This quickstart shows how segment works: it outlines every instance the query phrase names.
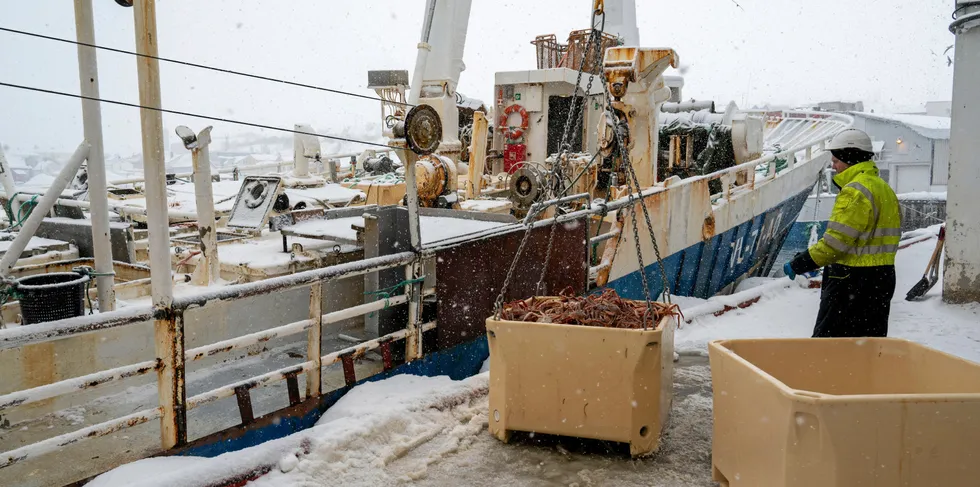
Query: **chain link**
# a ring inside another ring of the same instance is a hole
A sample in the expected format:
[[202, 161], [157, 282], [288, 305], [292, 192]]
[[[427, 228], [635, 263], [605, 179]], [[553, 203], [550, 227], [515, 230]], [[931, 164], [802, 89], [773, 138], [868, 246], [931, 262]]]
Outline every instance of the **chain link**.
[[[631, 222], [633, 226], [633, 236], [647, 307], [648, 316], [654, 316], [652, 305], [653, 300], [650, 291], [644, 263], [642, 253], [635, 207], [637, 203], [633, 188], [637, 188], [635, 193], [640, 194], [640, 184], [629, 158], [629, 152], [623, 140], [621, 128], [622, 122], [616, 114], [612, 104], [612, 97], [609, 91], [608, 84], [605, 73], [601, 73], [607, 109], [615, 126], [613, 130], [627, 176], [627, 185]], [[641, 197], [639, 203], [644, 215], [644, 219], [652, 242], [663, 282], [665, 299], [670, 303], [670, 293], [669, 282], [666, 273], [649, 212]]]
[[[580, 132], [584, 121], [584, 113], [595, 77], [596, 64], [600, 58], [601, 46], [601, 29], [595, 29], [596, 15], [594, 12], [592, 20], [593, 28], [588, 39], [579, 68], [570, 110], [566, 119], [562, 137], [559, 147], [560, 153], [555, 162], [552, 173], [555, 180], [553, 184], [555, 198], [567, 192], [564, 183], [564, 166], [567, 162], [571, 147], [569, 139], [574, 120], [574, 130]], [[547, 292], [544, 282], [551, 258], [559, 213], [559, 208], [556, 203], [556, 209], [552, 225], [551, 225], [545, 259], [536, 287], [536, 291], [539, 295], [543, 295]], [[577, 95], [585, 68], [586, 61], [591, 57], [593, 49], [597, 52], [592, 57], [595, 61], [590, 68], [590, 75], [586, 90], [580, 105]], [[600, 25], [604, 28], [604, 13]], [[578, 116], [580, 108], [582, 108], [583, 116]]]

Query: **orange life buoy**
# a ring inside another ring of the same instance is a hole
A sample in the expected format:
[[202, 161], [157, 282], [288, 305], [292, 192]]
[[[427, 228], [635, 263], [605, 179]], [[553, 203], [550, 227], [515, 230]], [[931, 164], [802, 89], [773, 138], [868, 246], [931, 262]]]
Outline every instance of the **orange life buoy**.
[[[498, 124], [502, 134], [508, 139], [513, 140], [519, 139], [527, 131], [529, 124], [529, 116], [525, 108], [517, 104], [513, 104], [505, 108], [499, 119]], [[517, 111], [521, 116], [521, 125], [517, 127], [508, 126], [508, 122], [509, 116]]]

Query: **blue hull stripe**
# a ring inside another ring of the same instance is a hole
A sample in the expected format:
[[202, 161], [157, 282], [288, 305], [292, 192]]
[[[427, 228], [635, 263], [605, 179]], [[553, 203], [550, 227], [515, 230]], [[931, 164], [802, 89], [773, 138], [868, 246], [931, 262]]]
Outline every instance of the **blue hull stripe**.
[[[672, 292], [677, 295], [710, 298], [745, 275], [760, 276], [767, 275], [774, 264], [778, 253], [791, 230], [812, 188], [807, 189], [753, 219], [736, 226], [704, 242], [699, 242], [683, 250], [667, 256], [663, 260]], [[644, 299], [640, 270], [609, 283], [608, 287], [627, 299]], [[656, 296], [663, 292], [663, 284], [659, 264], [653, 263], [644, 268], [652, 295]], [[653, 257], [644, 255], [647, 260]]]

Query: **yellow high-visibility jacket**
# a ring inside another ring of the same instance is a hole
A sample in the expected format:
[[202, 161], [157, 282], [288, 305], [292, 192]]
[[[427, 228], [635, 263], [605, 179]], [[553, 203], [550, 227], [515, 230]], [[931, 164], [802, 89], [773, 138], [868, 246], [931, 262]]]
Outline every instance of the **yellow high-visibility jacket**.
[[807, 250], [816, 266], [822, 267], [831, 264], [838, 264], [855, 267], [866, 267], [894, 265], [901, 235], [901, 218], [898, 201], [894, 192], [879, 175], [879, 171], [874, 162], [868, 161], [853, 165], [834, 177], [834, 182], [842, 188], [838, 195], [824, 237]]

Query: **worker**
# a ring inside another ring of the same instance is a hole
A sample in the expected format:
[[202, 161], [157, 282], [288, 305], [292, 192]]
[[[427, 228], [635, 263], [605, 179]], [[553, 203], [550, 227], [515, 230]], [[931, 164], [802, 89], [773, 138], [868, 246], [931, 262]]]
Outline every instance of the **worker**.
[[879, 177], [879, 171], [873, 160], [873, 142], [865, 132], [855, 129], [848, 129], [835, 136], [828, 145], [836, 174], [833, 179], [835, 185], [840, 189], [824, 235], [818, 242], [783, 266], [789, 279], [824, 267], [821, 300], [813, 337], [887, 337], [890, 304], [896, 286], [895, 259], [901, 234], [901, 219], [897, 197], [886, 181]]

